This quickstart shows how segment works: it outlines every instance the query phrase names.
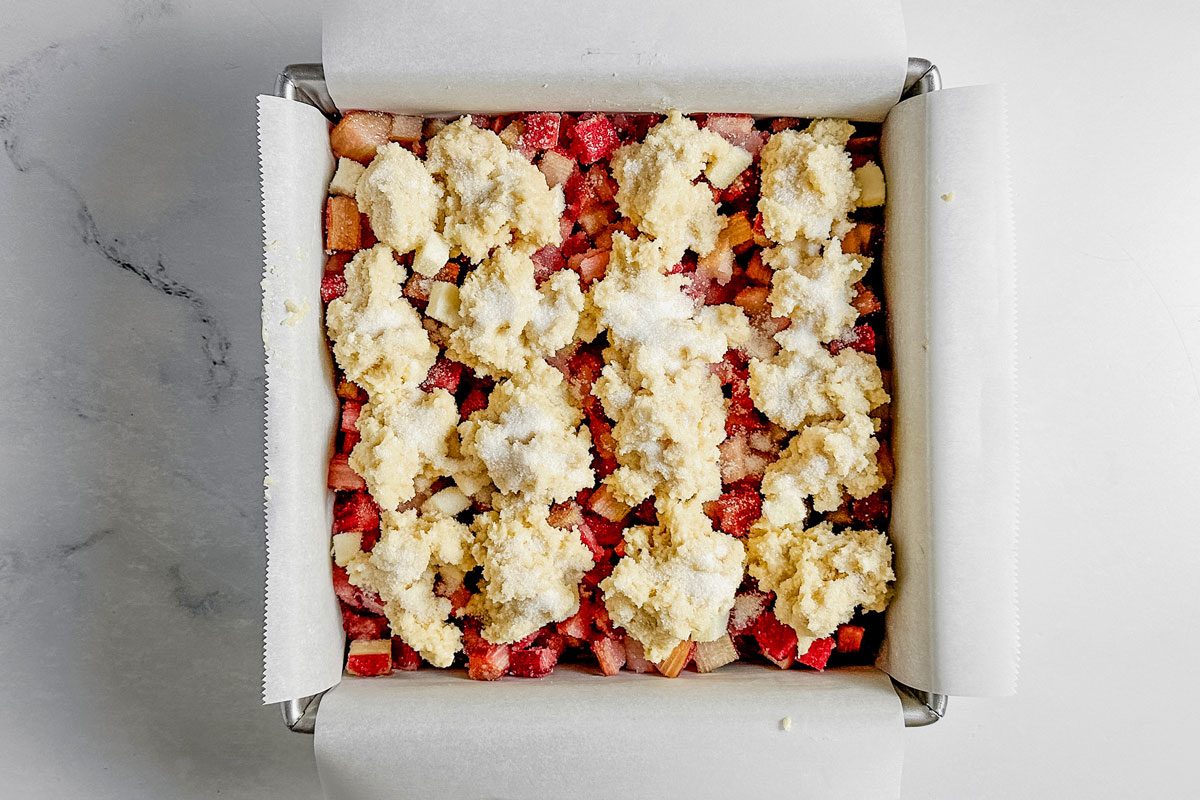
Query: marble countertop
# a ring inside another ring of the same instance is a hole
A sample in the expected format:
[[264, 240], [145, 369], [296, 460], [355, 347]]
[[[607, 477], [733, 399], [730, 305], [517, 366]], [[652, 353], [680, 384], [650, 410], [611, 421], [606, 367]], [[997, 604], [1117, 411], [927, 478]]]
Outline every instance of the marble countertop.
[[[3, 503], [0, 536], [0, 795], [69, 798], [320, 797], [310, 738], [286, 732], [276, 708], [259, 705], [262, 592], [260, 250], [254, 101], [286, 63], [319, 60], [319, 3], [276, 0], [110, 0], [53, 4], [9, 0], [0, 32], [0, 231], [3, 247]], [[1200, 91], [1196, 12], [1189, 5], [990, 3], [906, 2], [911, 53], [936, 60], [950, 85], [1002, 80], [1010, 85], [1022, 316], [1022, 683], [1018, 698], [952, 701], [947, 720], [908, 736], [904, 795], [915, 797], [1177, 794], [1186, 776], [1183, 711], [1200, 707], [1191, 667], [1200, 656], [1197, 608], [1189, 596], [1200, 561], [1194, 506], [1200, 463], [1200, 266], [1191, 235], [1200, 216], [1200, 112], [1176, 99]]]

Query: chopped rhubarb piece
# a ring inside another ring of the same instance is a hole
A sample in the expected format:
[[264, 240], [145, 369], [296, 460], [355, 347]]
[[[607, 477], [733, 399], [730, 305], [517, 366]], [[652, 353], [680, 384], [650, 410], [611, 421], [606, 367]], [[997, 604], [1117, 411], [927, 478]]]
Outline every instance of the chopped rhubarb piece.
[[834, 648], [833, 638], [827, 637], [813, 642], [806, 653], [798, 657], [797, 661], [802, 664], [818, 671], [823, 671]]
[[346, 400], [342, 405], [339, 427], [341, 431], [357, 431], [357, 421], [361, 413], [362, 403], [357, 400]]
[[571, 151], [582, 164], [591, 164], [610, 156], [621, 143], [610, 117], [602, 114], [590, 114], [582, 117], [575, 123], [569, 133], [571, 141]]
[[769, 312], [768, 300], [769, 290], [766, 286], [747, 286], [735, 296], [734, 303], [745, 311], [748, 316], [755, 316]]
[[421, 666], [421, 658], [418, 652], [410, 646], [397, 638], [392, 638], [392, 655], [393, 669], [401, 671], [416, 671]]
[[376, 245], [378, 241], [375, 235], [368, 216], [360, 213], [360, 240], [359, 249], [368, 249]]
[[338, 454], [332, 457], [330, 461], [328, 476], [328, 487], [338, 491], [353, 491], [367, 488], [366, 484], [362, 477], [350, 467], [347, 456]]
[[767, 593], [756, 590], [752, 590], [738, 593], [731, 610], [727, 629], [731, 635], [740, 635], [752, 632], [759, 618], [766, 610], [770, 602], [770, 597]]
[[431, 392], [438, 388], [444, 389], [452, 395], [456, 392], [463, 375], [464, 367], [462, 363], [448, 359], [443, 356], [439, 356], [429, 371], [425, 380], [421, 385], [421, 389], [427, 392]]
[[638, 674], [643, 674], [656, 671], [655, 666], [649, 661], [645, 657], [643, 645], [637, 640], [631, 636], [626, 635], [624, 642], [626, 654], [626, 667], [631, 671]]
[[699, 258], [697, 264], [697, 274], [706, 274], [722, 286], [728, 284], [732, 277], [734, 264], [734, 252], [722, 235], [718, 239], [716, 247], [707, 254]]
[[657, 670], [667, 678], [676, 678], [691, 660], [695, 649], [695, 643], [690, 641], [681, 641], [664, 660], [656, 664]]
[[393, 115], [388, 138], [392, 141], [407, 143], [419, 141], [422, 136], [424, 121], [423, 117], [404, 115]]
[[479, 387], [473, 387], [462, 401], [460, 405], [460, 417], [464, 420], [475, 412], [486, 408], [488, 401], [488, 397], [485, 391]]
[[345, 400], [356, 400], [361, 403], [367, 401], [367, 393], [356, 384], [347, 380], [343, 377], [338, 382], [335, 390], [338, 397]]
[[338, 533], [345, 532], [378, 530], [380, 522], [380, 511], [378, 506], [367, 492], [361, 491], [343, 495], [339, 495], [334, 505], [334, 519], [333, 530]]
[[782, 669], [788, 669], [794, 661], [797, 653], [798, 636], [793, 628], [780, 622], [772, 612], [764, 612], [759, 617], [754, 627], [753, 634], [763, 655]]
[[601, 485], [592, 494], [588, 501], [588, 508], [595, 513], [604, 518], [614, 522], [621, 522], [630, 512], [630, 507], [621, 502], [614, 497], [610, 488], [606, 485]]
[[344, 568], [334, 565], [332, 569], [335, 594], [346, 605], [356, 609], [364, 610], [377, 614], [384, 614], [385, 610], [381, 600], [378, 595], [372, 592], [368, 592], [350, 582], [347, 572]]
[[769, 285], [772, 277], [772, 270], [763, 263], [760, 252], [755, 252], [751, 256], [745, 268], [744, 273], [747, 279], [756, 283], [765, 285]]
[[499, 679], [507, 672], [510, 665], [510, 648], [506, 645], [492, 645], [488, 644], [468, 653], [468, 674], [471, 679], [490, 681]]
[[805, 121], [799, 118], [787, 117], [779, 117], [771, 120], [770, 127], [771, 132], [775, 133], [792, 128], [801, 128], [805, 126]]
[[341, 273], [328, 273], [322, 276], [320, 291], [322, 302], [327, 303], [344, 295], [348, 288], [345, 276]]
[[571, 269], [580, 273], [580, 281], [582, 285], [586, 286], [603, 277], [606, 271], [610, 256], [610, 251], [603, 251], [592, 249], [582, 253], [571, 256], [568, 261], [568, 265]]
[[858, 282], [854, 286], [856, 294], [851, 303], [855, 308], [860, 316], [866, 316], [877, 312], [881, 310], [882, 306], [881, 302], [876, 294], [862, 283]]
[[342, 606], [343, 627], [347, 635], [351, 640], [362, 639], [378, 639], [385, 638], [388, 630], [388, 620], [381, 615], [359, 613], [350, 608]]
[[348, 456], [361, 439], [361, 437], [358, 431], [346, 431], [341, 433], [341, 440], [338, 449], [338, 453]]
[[829, 343], [829, 351], [835, 355], [843, 349], [848, 348], [871, 354], [876, 352], [876, 337], [874, 329], [870, 325], [862, 324], [856, 326], [847, 334]]
[[534, 252], [531, 256], [534, 266], [534, 274], [535, 282], [539, 285], [557, 271], [563, 269], [566, 265], [566, 261], [559, 246], [547, 245]]
[[524, 130], [520, 142], [521, 146], [537, 150], [548, 150], [557, 146], [559, 141], [562, 115], [558, 113], [544, 112], [528, 113], [523, 116]]
[[351, 641], [346, 664], [346, 671], [352, 675], [367, 677], [391, 674], [392, 668], [392, 649], [390, 639], [357, 639]]
[[737, 537], [743, 537], [749, 534], [750, 527], [761, 515], [762, 497], [758, 490], [751, 486], [741, 484], [731, 487], [715, 501], [715, 512], [712, 516], [715, 524], [720, 530]]
[[582, 525], [578, 530], [580, 538], [585, 547], [589, 550], [592, 556], [594, 564], [598, 564], [605, 559], [605, 551], [602, 545], [598, 542], [595, 534], [588, 525]]
[[857, 625], [843, 624], [838, 627], [837, 631], [836, 648], [839, 653], [854, 653], [861, 649], [865, 631], [864, 627]]
[[[586, 252], [590, 249], [590, 241], [586, 234], [582, 231], [578, 231], [566, 239], [561, 246], [562, 254], [569, 259]], [[567, 266], [571, 266], [569, 262]]]
[[616, 675], [625, 664], [627, 659], [625, 646], [621, 637], [604, 637], [591, 642], [591, 648], [598, 661], [601, 672], [606, 676]]
[[697, 671], [701, 673], [708, 673], [737, 660], [738, 653], [729, 635], [725, 634], [716, 640], [709, 642], [697, 642], [694, 657]]
[[547, 627], [541, 630], [538, 634], [536, 645], [540, 647], [544, 647], [550, 650], [554, 653], [556, 659], [561, 656], [566, 647], [566, 640], [564, 636], [551, 628]]
[[335, 252], [327, 255], [324, 267], [324, 275], [339, 273], [343, 273], [346, 265], [353, 257], [354, 253], [344, 252]]
[[721, 235], [724, 240], [729, 246], [736, 248], [753, 241], [753, 227], [745, 211], [741, 211], [730, 217], [726, 223]]
[[375, 157], [377, 148], [388, 142], [393, 124], [391, 115], [379, 112], [351, 111], [346, 114], [330, 133], [330, 142], [334, 157], [346, 157], [366, 165]]
[[549, 525], [563, 529], [577, 529], [583, 526], [584, 522], [583, 511], [577, 502], [570, 501], [565, 503], [557, 504], [551, 507], [548, 518]]
[[841, 245], [844, 253], [866, 255], [870, 253], [873, 238], [876, 226], [870, 223], [858, 222], [845, 235], [842, 240]]
[[575, 614], [556, 624], [557, 633], [577, 639], [584, 640], [591, 638], [592, 624], [594, 613], [594, 604], [585, 598], [581, 598], [579, 610]]
[[721, 477], [723, 483], [732, 484], [748, 479], [760, 481], [770, 460], [753, 448], [750, 442], [751, 437], [759, 431], [748, 432], [746, 421], [758, 422], [753, 415], [731, 414], [726, 421], [727, 439], [719, 445]]
[[887, 499], [883, 494], [876, 492], [866, 497], [852, 500], [850, 508], [850, 515], [853, 520], [868, 526], [878, 526], [887, 519], [890, 509], [890, 505]]
[[523, 650], [512, 651], [510, 655], [509, 674], [517, 677], [532, 678], [542, 678], [551, 673], [555, 668], [559, 654], [549, 647], [531, 647]]
[[547, 183], [551, 188], [568, 184], [577, 173], [577, 163], [567, 155], [557, 150], [548, 150], [541, 158], [538, 163], [538, 167], [546, 179]]
[[326, 238], [326, 249], [332, 251], [350, 251], [359, 250], [361, 243], [361, 226], [359, 210], [354, 199], [340, 195], [327, 198], [325, 214]]
[[754, 118], [747, 114], [715, 114], [708, 114], [703, 126], [726, 139], [730, 143], [736, 145], [754, 130]]
[[612, 116], [613, 123], [622, 141], [639, 141], [645, 137], [651, 127], [661, 119], [658, 115], [641, 113], [617, 113]]

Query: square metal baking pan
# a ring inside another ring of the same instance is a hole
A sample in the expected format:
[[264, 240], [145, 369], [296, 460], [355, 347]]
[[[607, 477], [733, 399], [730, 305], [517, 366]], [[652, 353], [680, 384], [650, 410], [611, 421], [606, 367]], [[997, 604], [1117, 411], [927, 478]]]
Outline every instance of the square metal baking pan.
[[[315, 107], [333, 122], [341, 116], [327, 89], [322, 65], [318, 63], [290, 64], [278, 75], [274, 94], [281, 98], [306, 103]], [[915, 689], [892, 679], [892, 683], [902, 704], [905, 727], [922, 727], [935, 723], [945, 715], [948, 702], [947, 696]], [[315, 730], [317, 712], [323, 693], [281, 702], [280, 704], [285, 723], [292, 732], [312, 734]], [[902, 99], [935, 91], [941, 88], [941, 78], [937, 67], [929, 59], [909, 58]]]

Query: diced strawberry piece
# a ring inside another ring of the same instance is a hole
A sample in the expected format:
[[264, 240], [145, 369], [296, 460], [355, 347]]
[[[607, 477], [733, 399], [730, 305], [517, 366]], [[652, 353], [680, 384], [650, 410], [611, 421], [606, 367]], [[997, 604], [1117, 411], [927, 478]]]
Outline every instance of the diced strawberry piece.
[[854, 653], [861, 649], [865, 632], [865, 628], [857, 625], [843, 624], [838, 627], [837, 632], [836, 648], [839, 653]]
[[507, 671], [510, 665], [510, 648], [505, 645], [487, 645], [468, 654], [468, 674], [471, 679], [491, 681], [500, 679]]
[[463, 627], [463, 644], [464, 652], [469, 655], [476, 652], [480, 652], [486, 648], [491, 646], [482, 636], [480, 632], [481, 626], [479, 620], [472, 618], [468, 618]]
[[797, 661], [802, 664], [818, 671], [823, 671], [828, 662], [834, 647], [833, 638], [827, 637], [813, 642], [806, 653], [798, 657]]
[[592, 632], [592, 622], [594, 615], [594, 605], [587, 598], [581, 598], [579, 610], [575, 614], [556, 624], [556, 629], [560, 634], [582, 640], [589, 639]]
[[805, 123], [803, 119], [790, 117], [779, 117], [771, 120], [770, 125], [771, 132], [776, 133], [787, 129], [803, 127]]
[[654, 114], [634, 113], [617, 113], [612, 116], [613, 123], [622, 141], [640, 141], [645, 137], [651, 127], [659, 121], [660, 117]]
[[876, 492], [864, 498], [851, 500], [850, 515], [853, 520], [868, 526], [878, 526], [887, 519], [890, 509], [889, 501], [883, 494]]
[[346, 114], [330, 132], [330, 144], [335, 157], [345, 157], [367, 165], [375, 157], [377, 148], [388, 142], [393, 123], [391, 115], [379, 112], [359, 111], [351, 111]]
[[335, 533], [345, 532], [378, 530], [380, 522], [380, 511], [378, 506], [366, 491], [358, 491], [346, 495], [341, 493], [335, 502], [334, 511], [334, 522], [333, 529]]
[[591, 642], [591, 648], [598, 661], [601, 672], [606, 676], [617, 675], [626, 662], [626, 650], [622, 638], [614, 637], [603, 637]]
[[475, 126], [485, 130], [493, 130], [497, 117], [492, 115], [474, 114], [470, 115], [471, 123]]
[[653, 498], [648, 498], [632, 510], [631, 517], [638, 523], [644, 525], [653, 525], [657, 524], [657, 512], [655, 507]]
[[753, 634], [763, 655], [785, 669], [790, 666], [797, 653], [798, 636], [795, 630], [779, 621], [773, 613], [768, 611], [761, 614], [755, 624]]
[[586, 510], [583, 515], [585, 524], [600, 545], [607, 548], [614, 547], [623, 539], [623, 524], [619, 521], [613, 521]]
[[643, 674], [656, 671], [655, 666], [645, 658], [644, 648], [642, 644], [631, 636], [627, 635], [624, 640], [624, 644], [626, 653], [626, 668], [631, 671], [638, 674]]
[[352, 675], [365, 677], [391, 674], [392, 668], [392, 649], [390, 641], [386, 639], [358, 639], [351, 641], [346, 664], [346, 671]]
[[361, 413], [362, 403], [356, 400], [345, 400], [342, 405], [339, 427], [340, 431], [357, 431], [357, 421]]
[[603, 357], [596, 351], [586, 348], [580, 348], [570, 358], [567, 363], [569, 374], [573, 381], [589, 389], [602, 372], [604, 365]]
[[843, 349], [848, 348], [871, 354], [876, 352], [876, 337], [874, 329], [868, 323], [855, 326], [847, 335], [829, 342], [829, 351], [835, 355]]
[[349, 466], [347, 455], [334, 455], [330, 461], [328, 476], [328, 484], [330, 488], [339, 491], [352, 491], [366, 488], [366, 484], [362, 477]]
[[744, 384], [748, 379], [748, 362], [745, 354], [738, 350], [728, 350], [720, 362], [710, 365], [710, 370], [720, 381], [723, 386], [728, 385], [737, 380]]
[[359, 443], [362, 435], [356, 430], [354, 431], [345, 431], [341, 433], [341, 439], [338, 451], [341, 454], [348, 456], [353, 450], [355, 446]]
[[729, 633], [734, 636], [752, 633], [760, 616], [765, 612], [770, 602], [770, 595], [756, 589], [737, 593], [729, 618], [728, 627]]
[[418, 652], [413, 648], [397, 638], [392, 638], [392, 655], [393, 669], [401, 671], [416, 671], [420, 667], [422, 659]]
[[561, 246], [561, 252], [569, 260], [590, 250], [590, 241], [587, 235], [583, 231], [579, 231], [566, 239]]
[[757, 197], [760, 191], [760, 179], [757, 172], [753, 169], [747, 169], [741, 173], [724, 189], [719, 191], [719, 201], [728, 204], [736, 204], [741, 207], [749, 206]]
[[343, 252], [334, 252], [327, 255], [323, 270], [326, 275], [338, 273], [343, 273], [346, 265], [353, 257], [355, 253]]
[[360, 214], [360, 249], [368, 249], [374, 246], [379, 242], [375, 235], [368, 216], [364, 214]]
[[451, 603], [452, 612], [456, 617], [467, 606], [472, 596], [471, 590], [464, 586], [459, 586], [448, 597]]
[[605, 557], [605, 551], [598, 541], [594, 532], [586, 524], [579, 528], [579, 533], [581, 541], [588, 549], [592, 555], [594, 565], [599, 564]]
[[452, 394], [456, 393], [463, 374], [464, 364], [439, 356], [429, 371], [425, 380], [421, 385], [421, 389], [427, 392], [431, 392], [437, 388], [444, 389]]
[[851, 303], [858, 312], [860, 316], [866, 316], [880, 311], [882, 307], [881, 301], [873, 291], [862, 283], [858, 282], [854, 286], [856, 294]]
[[741, 537], [748, 535], [751, 525], [761, 516], [762, 496], [754, 487], [743, 484], [732, 486], [715, 501], [716, 508], [713, 517], [714, 523], [719, 529], [734, 536]]
[[662, 661], [656, 664], [658, 671], [666, 677], [671, 678], [677, 677], [692, 659], [696, 643], [689, 641], [683, 641]]
[[488, 401], [488, 395], [481, 387], [473, 387], [462, 401], [460, 405], [460, 417], [464, 420], [475, 412], [486, 408]]
[[527, 113], [522, 118], [524, 125], [524, 131], [521, 138], [521, 146], [538, 150], [546, 150], [558, 146], [562, 114], [549, 112]]
[[336, 596], [345, 604], [353, 608], [365, 610], [375, 614], [384, 614], [385, 610], [381, 600], [378, 595], [372, 592], [368, 592], [350, 582], [346, 570], [341, 566], [333, 565], [333, 582]]
[[561, 634], [548, 626], [539, 631], [536, 641], [536, 646], [544, 647], [550, 650], [554, 653], [556, 659], [561, 656], [566, 647], [566, 638]]
[[754, 118], [748, 114], [714, 114], [707, 114], [704, 127], [719, 135], [730, 143], [735, 145], [754, 129]]
[[354, 199], [340, 195], [328, 197], [325, 211], [326, 249], [332, 251], [357, 251], [361, 245], [361, 228], [359, 211]]
[[509, 674], [517, 677], [532, 678], [541, 678], [551, 673], [556, 665], [559, 654], [549, 647], [532, 647], [527, 649], [510, 652]]
[[328, 273], [322, 276], [320, 291], [322, 302], [327, 304], [333, 300], [344, 295], [348, 288], [346, 279], [343, 273]]
[[376, 639], [385, 638], [388, 630], [388, 620], [382, 616], [371, 614], [360, 614], [350, 608], [342, 607], [343, 628], [350, 639]]
[[574, 125], [569, 133], [571, 141], [571, 151], [582, 164], [590, 164], [609, 157], [621, 143], [610, 117], [603, 114], [589, 114], [581, 117]]
[[846, 149], [851, 155], [852, 167], [856, 169], [873, 160], [878, 160], [879, 144], [879, 137], [875, 135], [852, 136], [847, 142]]
[[511, 651], [523, 650], [533, 645], [540, 632], [540, 629], [529, 634], [525, 637], [509, 644], [509, 647]]
[[566, 265], [566, 261], [559, 246], [547, 245], [534, 252], [531, 256], [534, 266], [534, 274], [535, 282], [539, 285], [557, 271], [563, 269]]

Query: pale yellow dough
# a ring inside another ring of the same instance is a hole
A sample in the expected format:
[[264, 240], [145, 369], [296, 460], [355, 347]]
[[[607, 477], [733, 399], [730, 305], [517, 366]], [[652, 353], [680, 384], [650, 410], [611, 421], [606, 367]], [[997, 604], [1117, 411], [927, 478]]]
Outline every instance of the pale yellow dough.
[[646, 659], [656, 662], [665, 659], [680, 642], [690, 639], [698, 642], [713, 641], [725, 634], [727, 620], [742, 578], [745, 549], [739, 540], [714, 530], [699, 501], [684, 503], [658, 500], [659, 526], [633, 526], [624, 532], [626, 555], [618, 562], [612, 574], [601, 583], [605, 604], [613, 622], [644, 646]]
[[468, 612], [481, 618], [483, 638], [495, 643], [510, 643], [525, 637], [547, 624], [564, 620], [579, 610], [578, 583], [593, 563], [592, 555], [574, 529], [560, 529], [548, 524], [548, 506], [519, 503], [477, 516], [471, 528], [477, 534], [472, 554], [483, 570], [480, 591], [468, 606]]
[[448, 621], [451, 611], [450, 600], [435, 595], [434, 588], [438, 575], [452, 575], [458, 579], [474, 565], [471, 555], [471, 533], [468, 527], [451, 518], [440, 516], [418, 516], [414, 510], [398, 513], [386, 510], [381, 517], [381, 537], [369, 554], [360, 552], [351, 558], [345, 567], [352, 584], [378, 593], [383, 602], [392, 632], [434, 666], [447, 668], [461, 647], [461, 631]]
[[408, 150], [396, 143], [390, 143], [381, 147], [357, 183], [356, 199], [361, 211], [369, 217], [372, 229], [379, 240], [402, 254], [415, 250], [434, 234], [439, 218], [442, 190], [421, 162]]
[[806, 529], [799, 525], [774, 526], [760, 522], [752, 531], [747, 543], [749, 574], [758, 580], [759, 588], [776, 594], [774, 612], [779, 619], [795, 629], [799, 637], [798, 652], [805, 653], [814, 640], [831, 635], [839, 625], [850, 621], [858, 607], [871, 612], [885, 610], [889, 596], [889, 583], [894, 580], [891, 548], [885, 534], [875, 530], [849, 530], [836, 534], [828, 522]]
[[847, 218], [854, 207], [860, 191], [855, 182], [850, 157], [843, 147], [855, 129], [845, 120], [822, 119], [813, 121], [805, 131], [786, 130], [773, 134], [761, 154], [761, 193], [758, 207], [764, 218], [764, 231], [772, 241], [781, 244], [807, 240], [819, 242], [844, 235], [851, 226]]

